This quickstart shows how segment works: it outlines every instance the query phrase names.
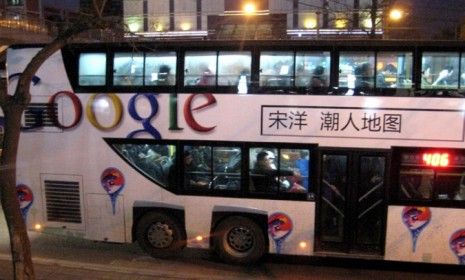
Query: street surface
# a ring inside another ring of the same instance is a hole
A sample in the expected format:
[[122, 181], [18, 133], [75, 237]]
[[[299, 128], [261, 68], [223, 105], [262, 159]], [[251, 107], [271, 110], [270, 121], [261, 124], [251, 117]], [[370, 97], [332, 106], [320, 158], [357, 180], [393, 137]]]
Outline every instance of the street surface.
[[[221, 263], [215, 256], [207, 251], [201, 250], [186, 249], [178, 258], [167, 260], [155, 259], [148, 256], [136, 244], [115, 244], [91, 241], [69, 236], [62, 236], [46, 233], [30, 232], [30, 237], [32, 244], [33, 259], [37, 278], [46, 280], [117, 279], [133, 279], [137, 280], [160, 279], [220, 279], [224, 280], [255, 279], [351, 279], [362, 280], [366, 279], [419, 280], [440, 279], [451, 280], [465, 279], [465, 269], [456, 267], [446, 266], [441, 267], [428, 265], [416, 266], [392, 263], [386, 266], [385, 263], [362, 261], [349, 261], [334, 259], [325, 260], [310, 258], [301, 259], [268, 257], [261, 264], [250, 266], [238, 266]], [[13, 279], [8, 236], [2, 211], [0, 211], [0, 280], [6, 280]]]

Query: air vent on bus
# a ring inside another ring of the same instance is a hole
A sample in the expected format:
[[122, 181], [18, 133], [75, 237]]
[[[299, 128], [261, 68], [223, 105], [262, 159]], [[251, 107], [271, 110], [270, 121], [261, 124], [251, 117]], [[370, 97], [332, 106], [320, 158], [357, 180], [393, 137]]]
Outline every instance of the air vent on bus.
[[26, 128], [52, 127], [55, 127], [55, 124], [53, 120], [52, 116], [57, 116], [57, 103], [52, 106], [48, 103], [30, 103], [25, 111], [25, 115], [24, 124]]
[[81, 223], [81, 210], [79, 182], [65, 181], [46, 180], [44, 181], [47, 212], [47, 220], [53, 222]]

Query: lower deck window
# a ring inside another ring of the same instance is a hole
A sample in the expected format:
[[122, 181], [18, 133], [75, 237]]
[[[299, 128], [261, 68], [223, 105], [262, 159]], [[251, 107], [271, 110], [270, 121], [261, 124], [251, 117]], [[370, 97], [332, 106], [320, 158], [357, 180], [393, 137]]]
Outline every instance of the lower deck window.
[[450, 200], [465, 200], [465, 155], [458, 151], [432, 152], [421, 150], [423, 151], [405, 152], [400, 155], [400, 167], [398, 180], [399, 186], [398, 191], [398, 195], [401, 200], [439, 201]]

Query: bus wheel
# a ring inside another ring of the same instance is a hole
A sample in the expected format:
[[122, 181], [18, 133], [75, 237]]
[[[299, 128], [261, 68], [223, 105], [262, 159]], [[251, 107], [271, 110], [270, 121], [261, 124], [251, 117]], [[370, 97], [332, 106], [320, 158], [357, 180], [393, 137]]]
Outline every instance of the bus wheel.
[[185, 236], [179, 221], [168, 214], [156, 212], [150, 212], [142, 217], [137, 224], [136, 233], [136, 238], [142, 249], [152, 256], [161, 258], [173, 256], [181, 251], [185, 246]]
[[222, 260], [229, 263], [243, 264], [256, 262], [264, 255], [266, 244], [263, 232], [257, 224], [248, 218], [237, 216], [234, 216], [227, 218], [218, 225], [215, 231], [214, 244], [215, 250]]

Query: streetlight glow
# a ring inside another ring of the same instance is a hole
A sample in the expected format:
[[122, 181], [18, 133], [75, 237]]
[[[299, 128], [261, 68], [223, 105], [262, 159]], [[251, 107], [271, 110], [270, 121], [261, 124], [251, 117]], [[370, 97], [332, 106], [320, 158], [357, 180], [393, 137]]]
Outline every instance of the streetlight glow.
[[396, 21], [400, 20], [403, 16], [403, 11], [398, 9], [392, 9], [389, 14], [389, 18], [392, 20]]
[[254, 3], [247, 3], [243, 6], [243, 10], [245, 14], [254, 14], [256, 11], [256, 7]]

